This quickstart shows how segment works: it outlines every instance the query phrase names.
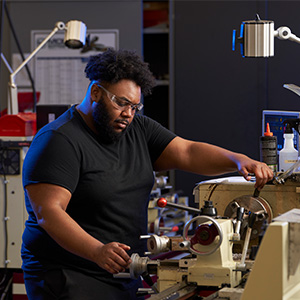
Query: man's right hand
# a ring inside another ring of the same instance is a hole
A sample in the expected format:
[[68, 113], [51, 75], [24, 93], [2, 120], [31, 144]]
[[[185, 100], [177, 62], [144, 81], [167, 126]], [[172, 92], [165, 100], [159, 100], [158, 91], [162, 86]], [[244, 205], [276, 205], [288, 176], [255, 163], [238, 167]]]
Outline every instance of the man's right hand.
[[108, 271], [109, 273], [116, 274], [120, 272], [124, 272], [126, 268], [128, 268], [131, 262], [130, 256], [128, 255], [126, 251], [130, 250], [130, 247], [124, 244], [116, 242], [110, 242], [112, 243], [105, 244], [101, 247], [98, 254], [96, 259], [96, 263], [102, 268]]
[[[66, 213], [66, 209], [71, 198], [71, 193], [66, 189], [57, 185], [42, 183], [27, 185], [26, 190], [32, 207], [34, 211], [39, 225], [61, 246], [68, 251], [98, 264], [102, 268], [113, 274], [121, 272], [128, 268], [131, 261], [129, 256], [126, 251], [130, 250], [130, 247], [121, 243], [115, 242], [104, 244], [90, 235], [84, 230]], [[60, 228], [65, 228], [65, 230], [60, 230]]]

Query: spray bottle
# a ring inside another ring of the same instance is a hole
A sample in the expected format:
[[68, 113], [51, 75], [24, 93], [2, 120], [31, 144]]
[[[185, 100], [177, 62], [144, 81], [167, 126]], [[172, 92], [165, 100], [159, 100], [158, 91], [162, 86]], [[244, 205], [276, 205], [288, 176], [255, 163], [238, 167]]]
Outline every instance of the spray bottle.
[[279, 171], [283, 172], [287, 170], [294, 164], [298, 161], [298, 152], [294, 147], [294, 135], [293, 130], [291, 124], [287, 121], [286, 126], [284, 132], [284, 145], [283, 149], [279, 152]]
[[273, 172], [277, 172], [277, 164], [278, 160], [277, 149], [277, 137], [273, 136], [273, 132], [270, 131], [270, 126], [268, 122], [266, 125], [266, 131], [264, 132], [264, 136], [260, 136], [260, 159], [261, 161], [266, 163]]

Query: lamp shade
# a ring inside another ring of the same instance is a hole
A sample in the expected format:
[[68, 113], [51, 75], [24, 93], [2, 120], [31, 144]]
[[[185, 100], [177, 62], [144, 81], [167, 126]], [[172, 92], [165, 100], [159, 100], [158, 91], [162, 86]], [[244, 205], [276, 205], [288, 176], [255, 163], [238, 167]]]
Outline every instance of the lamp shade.
[[267, 57], [274, 56], [274, 21], [266, 21], [260, 20], [258, 21], [243, 21], [241, 28], [241, 34], [244, 38], [244, 57]]
[[75, 20], [71, 20], [66, 24], [66, 28], [64, 40], [65, 45], [70, 48], [77, 49], [82, 47], [85, 45], [86, 37], [86, 31], [87, 27], [86, 26], [83, 22]]

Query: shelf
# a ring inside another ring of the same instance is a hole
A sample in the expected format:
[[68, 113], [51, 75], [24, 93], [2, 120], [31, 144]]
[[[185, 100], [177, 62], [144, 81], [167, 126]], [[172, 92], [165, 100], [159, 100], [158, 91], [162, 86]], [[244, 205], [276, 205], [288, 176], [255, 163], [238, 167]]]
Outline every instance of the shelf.
[[156, 81], [156, 85], [159, 86], [165, 86], [169, 85], [169, 80], [161, 80], [157, 79]]
[[149, 63], [150, 72], [151, 71], [156, 79], [156, 85], [153, 89], [151, 94], [144, 98], [144, 113], [167, 128], [169, 128], [169, 89], [170, 85], [169, 74], [170, 74], [169, 61], [170, 56], [169, 51], [169, 36], [170, 32], [169, 27], [169, 1], [143, 1], [144, 5], [143, 22], [143, 53], [144, 61]]
[[167, 28], [151, 27], [147, 27], [149, 28], [144, 28], [143, 31], [144, 34], [167, 34], [169, 33], [169, 29]]

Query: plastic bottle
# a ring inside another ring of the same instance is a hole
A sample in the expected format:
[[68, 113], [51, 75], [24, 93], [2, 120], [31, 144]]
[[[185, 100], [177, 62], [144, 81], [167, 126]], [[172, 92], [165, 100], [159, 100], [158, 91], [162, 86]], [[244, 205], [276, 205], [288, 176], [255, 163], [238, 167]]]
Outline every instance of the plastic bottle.
[[296, 163], [298, 159], [298, 152], [294, 147], [294, 140], [293, 142], [294, 136], [293, 131], [291, 126], [288, 122], [285, 127], [284, 136], [284, 145], [283, 149], [279, 152], [279, 171], [283, 172], [289, 169], [292, 165]]
[[277, 154], [277, 137], [273, 136], [273, 132], [270, 131], [270, 127], [268, 122], [266, 128], [266, 132], [264, 132], [264, 136], [260, 137], [260, 159], [261, 161], [266, 163], [273, 172], [277, 172], [278, 155]]

